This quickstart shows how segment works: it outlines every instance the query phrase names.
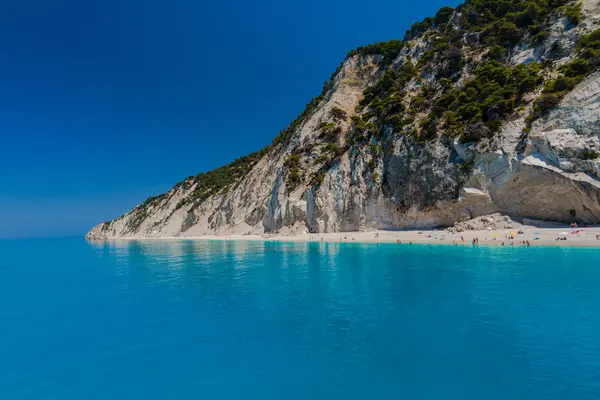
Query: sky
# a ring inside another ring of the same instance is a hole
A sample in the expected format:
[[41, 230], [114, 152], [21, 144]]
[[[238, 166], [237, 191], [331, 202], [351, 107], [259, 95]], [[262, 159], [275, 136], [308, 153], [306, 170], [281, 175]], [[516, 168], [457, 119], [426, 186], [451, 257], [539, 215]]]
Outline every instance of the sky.
[[459, 1], [425, 0], [418, 1], [382, 0], [376, 2], [352, 0], [256, 1], [124, 0], [83, 1], [79, 0], [21, 0], [4, 3], [0, 15], [0, 238], [81, 235], [99, 222], [116, 218], [150, 196], [165, 192], [185, 177], [214, 168], [265, 146], [303, 110], [305, 104], [320, 92], [322, 86], [350, 49], [374, 42], [402, 38], [407, 27], [447, 5], [456, 6]]

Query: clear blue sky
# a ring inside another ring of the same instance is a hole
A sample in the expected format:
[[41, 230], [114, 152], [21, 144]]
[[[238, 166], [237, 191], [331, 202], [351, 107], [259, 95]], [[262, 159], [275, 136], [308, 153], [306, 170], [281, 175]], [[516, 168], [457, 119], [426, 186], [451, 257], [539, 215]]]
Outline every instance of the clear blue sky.
[[400, 38], [412, 23], [434, 13], [443, 5], [457, 6], [458, 2], [437, 0], [401, 1], [314, 0], [289, 2], [273, 1], [112, 0], [94, 1], [68, 0], [23, 0], [4, 3], [0, 17], [0, 237], [80, 235], [99, 222], [116, 217], [151, 195], [163, 192], [188, 175], [213, 168], [268, 145], [273, 137], [301, 112], [350, 49], [373, 42]]

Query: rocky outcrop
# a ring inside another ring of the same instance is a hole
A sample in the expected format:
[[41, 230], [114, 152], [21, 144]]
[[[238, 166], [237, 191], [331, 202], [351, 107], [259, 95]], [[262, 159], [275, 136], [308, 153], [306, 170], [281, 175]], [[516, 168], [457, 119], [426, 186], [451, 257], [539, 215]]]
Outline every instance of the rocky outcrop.
[[[465, 143], [458, 138], [441, 135], [425, 141], [416, 136], [396, 131], [392, 125], [384, 126], [379, 137], [371, 137], [368, 144], [360, 146], [349, 143], [346, 133], [352, 129], [354, 116], [365, 89], [375, 83], [389, 66], [383, 64], [381, 56], [357, 54], [347, 58], [318, 105], [297, 127], [289, 138], [270, 148], [238, 182], [201, 201], [193, 200], [199, 182], [191, 181], [178, 185], [164, 195], [151, 199], [115, 220], [95, 226], [85, 237], [95, 239], [243, 234], [353, 231], [373, 229], [392, 229], [448, 226], [484, 215], [499, 213], [516, 218], [565, 222], [600, 223], [600, 72], [592, 73], [565, 96], [551, 112], [529, 126], [526, 119], [533, 103], [516, 112], [504, 121], [498, 133], [491, 135], [485, 126], [470, 126], [468, 135], [475, 136], [481, 131], [481, 140], [476, 143]], [[511, 50], [510, 63], [519, 64], [544, 57], [552, 46], [543, 43], [534, 48], [520, 45]], [[569, 61], [579, 34], [598, 23], [597, 9], [586, 14], [587, 24], [563, 36], [568, 51], [566, 56], [556, 61], [557, 67]], [[409, 59], [416, 63], [428, 47], [423, 38], [416, 38], [411, 46], [405, 47], [391, 65], [402, 65]], [[290, 184], [290, 172], [285, 161], [296, 154], [299, 164], [299, 184]], [[427, 81], [436, 84], [434, 77], [425, 74], [407, 84], [407, 91], [416, 90]], [[552, 26], [552, 36], [570, 29], [562, 22]], [[337, 131], [325, 138], [326, 123], [335, 123]], [[472, 33], [464, 36], [465, 46], [479, 39]], [[466, 67], [456, 85], [460, 85], [472, 71]], [[589, 6], [597, 0], [588, 0], [582, 5], [585, 13]]]
[[518, 222], [512, 221], [510, 217], [497, 213], [490, 215], [477, 217], [468, 221], [458, 222], [453, 226], [447, 229], [448, 232], [455, 233], [459, 233], [467, 231], [495, 230], [510, 229], [515, 229], [524, 226]]

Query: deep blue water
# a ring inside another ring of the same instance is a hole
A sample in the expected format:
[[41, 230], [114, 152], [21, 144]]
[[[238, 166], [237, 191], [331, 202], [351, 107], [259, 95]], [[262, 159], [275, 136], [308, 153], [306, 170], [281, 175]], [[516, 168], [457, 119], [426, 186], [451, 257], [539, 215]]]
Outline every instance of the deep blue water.
[[590, 249], [464, 247], [299, 243], [157, 241], [89, 244], [80, 239], [0, 241], [0, 398], [5, 399], [437, 399], [600, 399], [600, 250]]

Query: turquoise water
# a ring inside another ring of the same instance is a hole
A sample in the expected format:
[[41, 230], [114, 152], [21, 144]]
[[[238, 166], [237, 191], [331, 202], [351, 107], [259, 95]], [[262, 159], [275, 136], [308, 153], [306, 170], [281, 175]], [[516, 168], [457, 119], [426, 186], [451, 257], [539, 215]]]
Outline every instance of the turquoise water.
[[6, 399], [460, 399], [600, 399], [600, 249], [490, 248], [301, 243], [221, 242], [134, 242], [89, 244], [80, 239], [0, 241], [0, 397]]

